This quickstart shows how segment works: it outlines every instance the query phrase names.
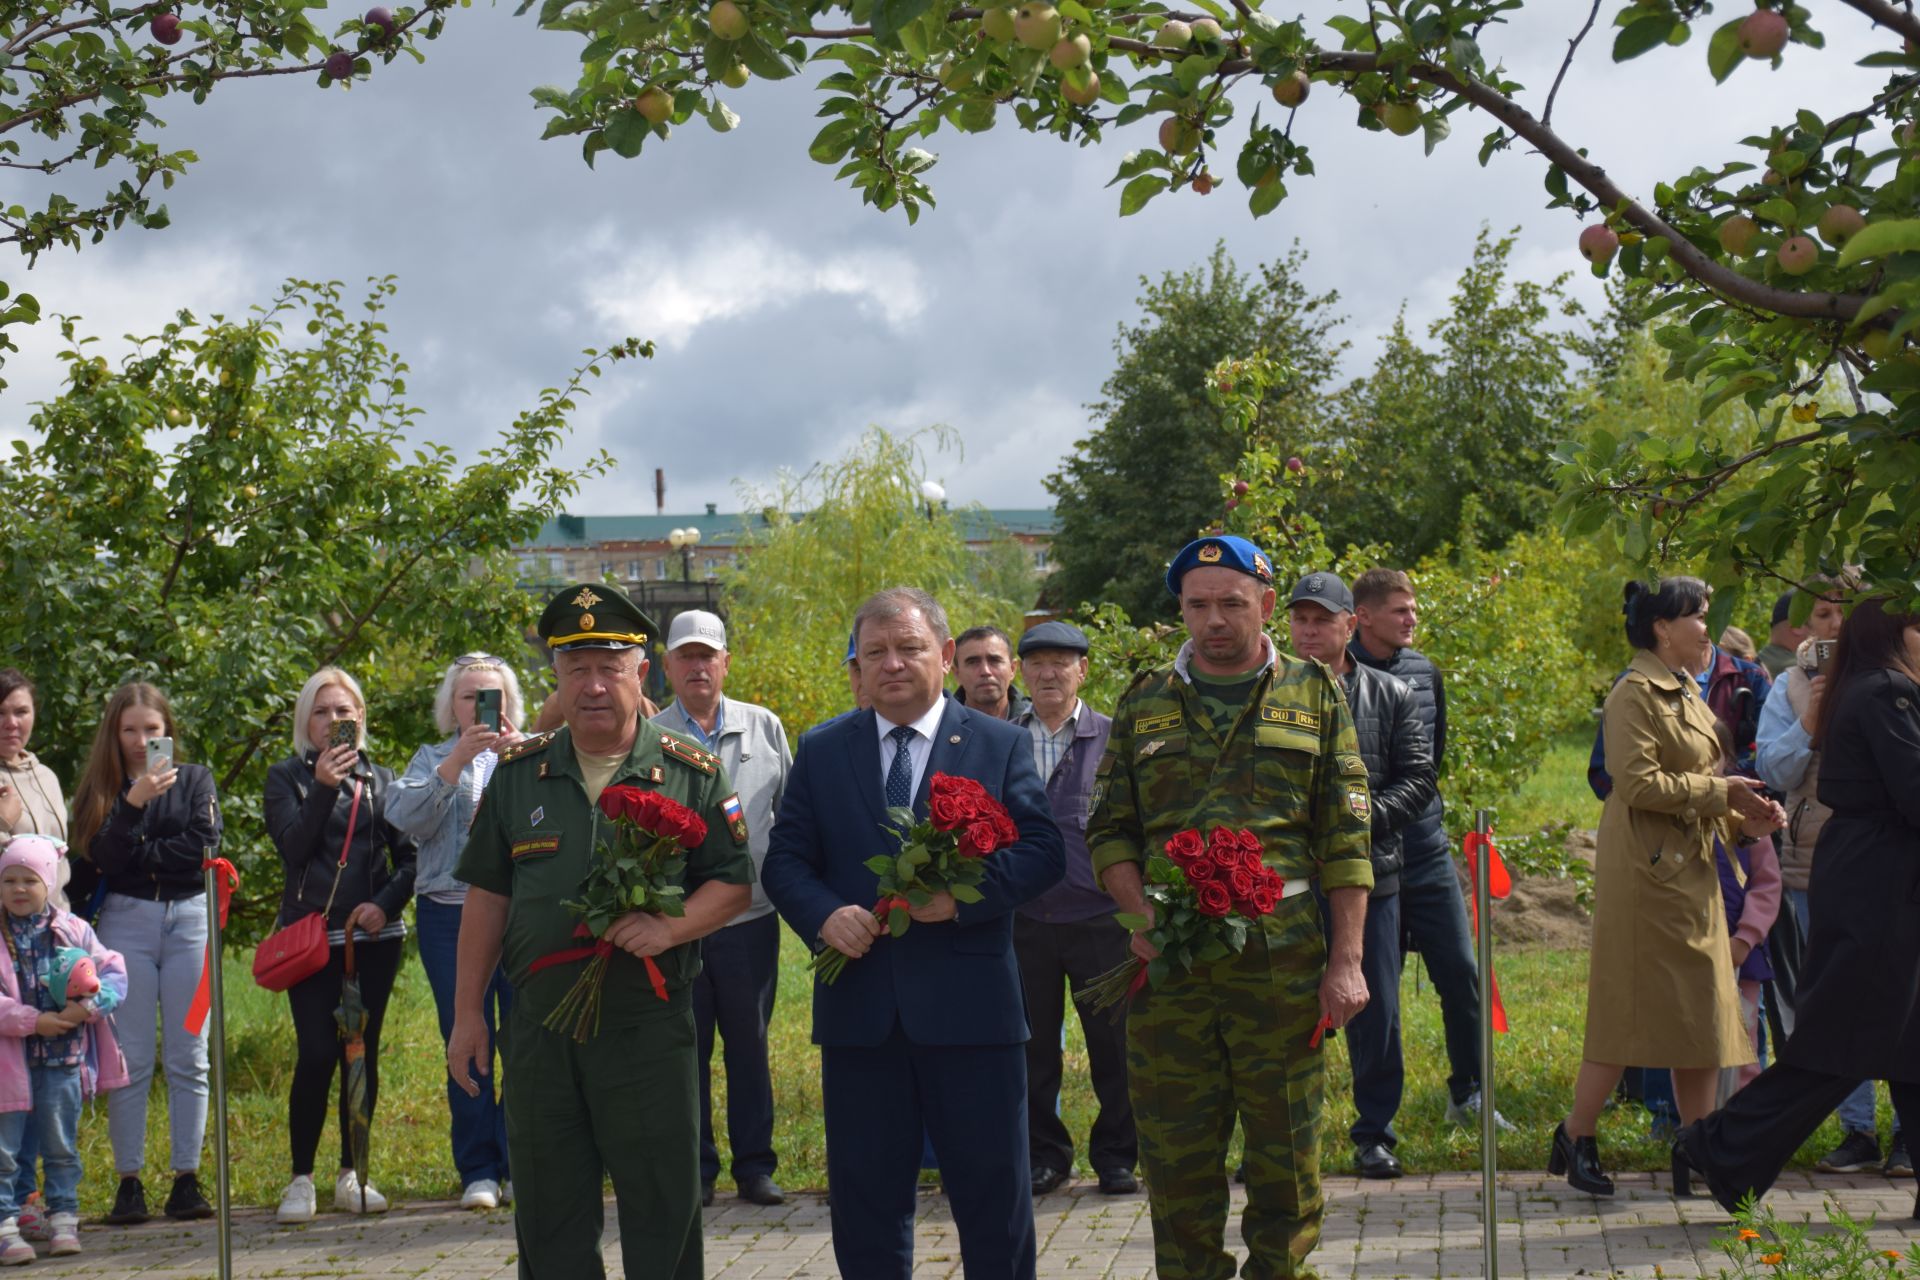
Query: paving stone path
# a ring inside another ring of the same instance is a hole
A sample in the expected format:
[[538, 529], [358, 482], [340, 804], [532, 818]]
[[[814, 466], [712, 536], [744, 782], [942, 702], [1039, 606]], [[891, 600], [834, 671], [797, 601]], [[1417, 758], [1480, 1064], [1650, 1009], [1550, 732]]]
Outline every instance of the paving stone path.
[[[1499, 1275], [1509, 1280], [1590, 1277], [1639, 1280], [1715, 1277], [1726, 1261], [1712, 1241], [1729, 1227], [1725, 1215], [1705, 1199], [1676, 1201], [1644, 1174], [1620, 1176], [1618, 1194], [1608, 1202], [1581, 1195], [1542, 1173], [1503, 1173], [1498, 1192]], [[328, 1213], [307, 1227], [279, 1228], [268, 1210], [247, 1209], [235, 1217], [234, 1272], [251, 1280], [375, 1276], [470, 1280], [516, 1275], [510, 1213], [466, 1213], [447, 1203], [404, 1204], [382, 1218], [362, 1219]], [[1327, 1280], [1483, 1276], [1478, 1174], [1454, 1173], [1382, 1183], [1328, 1178], [1329, 1213], [1323, 1243], [1313, 1260]], [[708, 1213], [706, 1263], [709, 1280], [827, 1280], [835, 1276], [825, 1199], [817, 1193], [800, 1193], [778, 1208], [759, 1208], [723, 1198]], [[1040, 1245], [1038, 1276], [1142, 1280], [1153, 1275], [1150, 1230], [1144, 1197], [1106, 1198], [1083, 1182], [1035, 1201]], [[159, 1222], [126, 1229], [90, 1226], [83, 1230], [84, 1255], [69, 1259], [42, 1258], [31, 1274], [108, 1280], [205, 1280], [216, 1272], [212, 1225]], [[1788, 1174], [1768, 1202], [1783, 1220], [1823, 1222], [1828, 1198], [1859, 1220], [1873, 1215], [1876, 1246], [1904, 1249], [1920, 1238], [1920, 1223], [1910, 1221], [1915, 1183], [1881, 1178]], [[958, 1244], [944, 1198], [929, 1192], [921, 1197], [914, 1276], [961, 1277]], [[608, 1274], [620, 1275], [609, 1211]], [[1235, 1235], [1242, 1196], [1237, 1194], [1228, 1235]]]

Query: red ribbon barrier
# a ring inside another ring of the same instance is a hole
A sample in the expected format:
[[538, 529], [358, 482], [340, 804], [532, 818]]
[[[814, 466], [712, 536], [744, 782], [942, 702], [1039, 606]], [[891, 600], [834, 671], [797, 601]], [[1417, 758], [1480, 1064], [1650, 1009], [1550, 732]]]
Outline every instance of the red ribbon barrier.
[[[528, 968], [529, 976], [556, 965], [597, 957], [610, 957], [615, 948], [610, 942], [602, 939], [590, 944], [561, 950], [538, 958]], [[666, 1001], [668, 997], [664, 976], [651, 956], [641, 957], [648, 976], [649, 984], [659, 1000]], [[582, 938], [592, 937], [583, 923], [575, 928], [574, 936]]]
[[[1488, 860], [1489, 900], [1508, 898], [1511, 891], [1511, 877], [1490, 837], [1469, 830], [1464, 839], [1463, 848], [1470, 885], [1478, 885], [1476, 852], [1484, 846]], [[1495, 1032], [1508, 1033], [1511, 1029], [1490, 960], [1489, 971], [1485, 976], [1490, 988], [1493, 1024]], [[1470, 891], [1468, 897], [1471, 924], [1476, 938], [1479, 929], [1477, 894]]]
[[[185, 1029], [189, 1035], [199, 1036], [204, 1028], [211, 1009], [211, 975], [212, 955], [211, 938], [207, 945], [202, 972], [185, 1019]], [[203, 864], [216, 870], [217, 905], [218, 921], [223, 929], [227, 924], [232, 893], [239, 883], [237, 872], [230, 862], [222, 857]]]

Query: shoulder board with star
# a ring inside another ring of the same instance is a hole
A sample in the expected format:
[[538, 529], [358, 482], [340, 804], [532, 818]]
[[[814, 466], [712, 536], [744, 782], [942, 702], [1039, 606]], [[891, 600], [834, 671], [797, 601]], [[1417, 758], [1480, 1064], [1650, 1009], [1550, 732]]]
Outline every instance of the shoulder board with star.
[[717, 773], [720, 762], [718, 757], [671, 733], [662, 731], [660, 738], [660, 748], [665, 755], [708, 775]]
[[556, 731], [551, 731], [522, 739], [499, 752], [499, 760], [502, 765], [544, 749], [552, 743]]

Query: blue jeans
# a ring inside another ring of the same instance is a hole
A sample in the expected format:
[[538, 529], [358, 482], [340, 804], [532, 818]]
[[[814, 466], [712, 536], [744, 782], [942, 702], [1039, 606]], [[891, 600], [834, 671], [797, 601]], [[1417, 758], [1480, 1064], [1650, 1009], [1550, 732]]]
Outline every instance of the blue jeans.
[[[1405, 1079], [1399, 1005], [1399, 987], [1403, 961], [1400, 945], [1401, 924], [1400, 893], [1368, 899], [1364, 925], [1362, 970], [1368, 993], [1368, 1004], [1345, 1027], [1357, 1116], [1349, 1135], [1356, 1149], [1379, 1144], [1392, 1148], [1398, 1143], [1391, 1126], [1402, 1100]], [[1323, 896], [1320, 907], [1331, 938], [1330, 909]]]
[[702, 940], [702, 968], [691, 989], [699, 1068], [701, 1130], [700, 1171], [703, 1184], [712, 1185], [719, 1176], [719, 1159], [712, 1116], [712, 1059], [716, 1030], [721, 1040], [727, 1090], [726, 1121], [731, 1157], [731, 1175], [737, 1185], [751, 1177], [774, 1174], [777, 1162], [773, 1144], [774, 1101], [769, 1059], [768, 1030], [774, 1006], [778, 970], [779, 916], [769, 913], [755, 919], [722, 927]]
[[32, 1110], [0, 1113], [0, 1221], [17, 1217], [19, 1205], [14, 1196], [17, 1157], [29, 1131], [36, 1136], [46, 1177], [47, 1208], [49, 1213], [77, 1213], [81, 1165], [77, 1148], [77, 1130], [82, 1101], [81, 1070], [76, 1066], [29, 1066]]
[[[1836, 1112], [1844, 1130], [1849, 1133], [1860, 1132], [1877, 1136], [1877, 1120], [1874, 1081], [1864, 1081], [1842, 1101]], [[1810, 927], [1810, 905], [1807, 891], [1788, 888], [1787, 892], [1792, 901], [1804, 944]], [[1897, 1143], [1901, 1133], [1900, 1117], [1896, 1114], [1894, 1124], [1894, 1138]]]
[[[493, 1068], [498, 1023], [512, 1004], [512, 988], [497, 967], [482, 1003], [487, 1034], [488, 1074], [476, 1078], [481, 1087], [478, 1097], [471, 1097], [448, 1078], [446, 1082], [453, 1161], [463, 1185], [481, 1180], [508, 1181], [509, 1171], [504, 1110], [494, 1088], [499, 1074]], [[453, 1026], [458, 938], [463, 907], [418, 897], [415, 902], [418, 949], [434, 996], [444, 1045]]]
[[37, 1131], [34, 1126], [27, 1126], [15, 1154], [16, 1173], [13, 1189], [13, 1203], [16, 1208], [23, 1206], [38, 1188], [37, 1168], [39, 1157], [39, 1143]]
[[1445, 1045], [1450, 1065], [1448, 1087], [1452, 1102], [1461, 1104], [1479, 1088], [1480, 1017], [1478, 975], [1466, 906], [1451, 858], [1451, 846], [1439, 817], [1409, 825], [1403, 832], [1404, 866], [1399, 897], [1402, 928], [1422, 954], [1441, 1005]]

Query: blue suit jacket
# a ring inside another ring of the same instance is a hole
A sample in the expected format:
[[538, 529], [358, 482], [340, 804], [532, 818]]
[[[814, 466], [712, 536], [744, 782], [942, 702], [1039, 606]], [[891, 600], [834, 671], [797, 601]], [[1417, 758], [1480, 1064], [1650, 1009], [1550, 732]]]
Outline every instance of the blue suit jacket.
[[[910, 1042], [933, 1045], [1022, 1044], [1029, 1034], [1020, 978], [1012, 947], [1012, 911], [1063, 878], [1064, 846], [1033, 763], [1030, 735], [1020, 727], [972, 712], [948, 698], [914, 802], [916, 815], [926, 816], [929, 782], [936, 772], [974, 778], [1005, 805], [1021, 833], [1018, 842], [987, 857], [979, 904], [960, 904], [956, 919], [933, 924], [913, 923], [903, 937], [882, 937], [865, 957], [850, 962], [834, 984], [814, 983], [813, 1042], [825, 1046], [874, 1046], [888, 1038], [897, 1020]], [[863, 864], [868, 858], [897, 852], [897, 840], [887, 832], [875, 714], [864, 710], [824, 724], [806, 734], [806, 749], [796, 757], [761, 874], [767, 895], [782, 917], [810, 947], [819, 948], [819, 929], [832, 912], [850, 903], [870, 908], [878, 896], [876, 875]]]

